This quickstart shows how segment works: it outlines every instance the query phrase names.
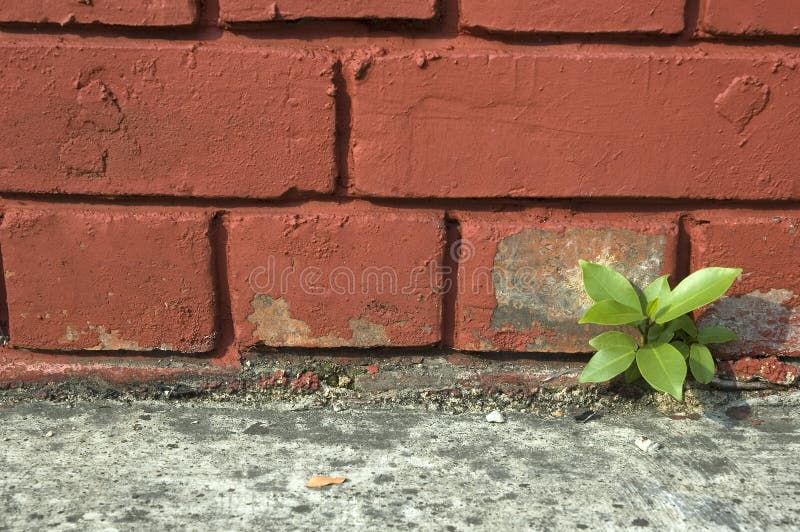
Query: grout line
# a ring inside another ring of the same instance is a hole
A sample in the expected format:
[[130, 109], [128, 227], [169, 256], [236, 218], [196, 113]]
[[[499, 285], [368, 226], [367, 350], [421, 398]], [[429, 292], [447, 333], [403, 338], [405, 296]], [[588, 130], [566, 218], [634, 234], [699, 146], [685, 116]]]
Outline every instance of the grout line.
[[220, 10], [219, 5], [219, 0], [195, 0], [197, 7], [198, 21], [198, 25], [214, 27], [218, 27]]
[[698, 26], [703, 7], [702, 4], [703, 0], [685, 0], [684, 19], [685, 26], [682, 35], [688, 40], [695, 39], [697, 38]]
[[335, 187], [335, 196], [346, 196], [348, 190], [351, 185], [350, 178], [350, 168], [351, 162], [350, 157], [352, 122], [351, 97], [346, 77], [343, 71], [344, 67], [343, 61], [339, 59], [333, 66], [333, 79], [335, 94], [335, 156], [337, 173]]
[[792, 35], [697, 35], [696, 31], [703, 0], [686, 0], [684, 12], [684, 31], [675, 34], [641, 33], [630, 32], [608, 33], [530, 32], [489, 31], [478, 28], [459, 28], [458, 0], [440, 0], [438, 17], [432, 20], [385, 19], [310, 19], [294, 21], [231, 24], [222, 26], [215, 18], [219, 12], [217, 0], [209, 0], [206, 6], [198, 12], [198, 24], [183, 26], [128, 26], [105, 24], [79, 24], [62, 26], [54, 23], [0, 22], [0, 37], [22, 35], [50, 36], [60, 42], [65, 37], [85, 38], [104, 37], [147, 41], [178, 42], [216, 41], [228, 36], [250, 40], [256, 45], [261, 41], [302, 41], [311, 47], [329, 49], [331, 40], [348, 39], [354, 42], [356, 47], [367, 47], [379, 40], [397, 40], [399, 49], [416, 50], [415, 39], [426, 41], [433, 39], [441, 41], [443, 49], [456, 43], [478, 48], [483, 44], [489, 46], [546, 45], [620, 45], [643, 48], [652, 47], [692, 47], [708, 43], [716, 43], [736, 47], [755, 48], [769, 46], [800, 47], [800, 37]]
[[211, 248], [215, 301], [216, 305], [215, 312], [215, 319], [216, 331], [218, 335], [213, 353], [214, 358], [232, 364], [238, 364], [239, 356], [235, 346], [235, 334], [234, 330], [228, 267], [227, 244], [228, 236], [225, 221], [226, 213], [221, 211], [215, 214], [211, 221], [209, 236]]
[[441, 336], [441, 345], [446, 348], [455, 346], [456, 322], [456, 309], [458, 293], [459, 257], [459, 247], [461, 239], [460, 223], [446, 214], [444, 220], [445, 226], [445, 235], [443, 257], [444, 276], [442, 280], [443, 295], [441, 299], [442, 313]]
[[548, 208], [572, 210], [576, 212], [619, 213], [669, 213], [677, 211], [722, 210], [789, 210], [800, 209], [800, 199], [772, 199], [750, 200], [731, 199], [643, 198], [494, 198], [407, 198], [400, 197], [390, 198], [343, 195], [343, 190], [336, 194], [308, 193], [287, 194], [281, 197], [266, 199], [153, 196], [110, 196], [71, 194], [21, 193], [17, 192], [0, 194], [0, 211], [15, 203], [26, 204], [42, 204], [74, 206], [121, 207], [166, 207], [221, 210], [261, 208], [271, 208], [282, 209], [301, 206], [312, 202], [328, 204], [368, 203], [378, 207], [433, 210], [456, 209], [460, 211], [521, 211], [532, 208]]
[[688, 276], [691, 271], [691, 239], [688, 233], [688, 224], [692, 223], [691, 218], [685, 215], [680, 215], [678, 223], [677, 254], [676, 259], [676, 277], [675, 282], [678, 282]]

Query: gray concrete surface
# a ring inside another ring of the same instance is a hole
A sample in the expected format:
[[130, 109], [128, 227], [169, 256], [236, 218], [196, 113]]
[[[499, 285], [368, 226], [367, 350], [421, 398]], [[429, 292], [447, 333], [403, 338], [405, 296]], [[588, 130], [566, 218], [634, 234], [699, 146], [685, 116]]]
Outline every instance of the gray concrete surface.
[[[445, 415], [413, 410], [353, 409], [292, 411], [279, 405], [220, 404], [197, 402], [79, 402], [73, 405], [38, 402], [0, 406], [0, 530], [60, 530], [415, 529], [430, 530], [591, 529], [732, 530], [795, 529], [800, 518], [799, 412], [796, 395], [746, 409], [710, 412], [697, 419], [674, 419], [654, 411], [623, 415], [610, 413], [581, 425], [569, 416], [545, 418], [510, 412], [506, 424], [488, 424], [480, 414]], [[304, 487], [312, 474], [346, 476], [346, 484], [319, 489]], [[646, 435], [664, 446], [658, 453], [646, 454], [633, 445], [637, 435]]]

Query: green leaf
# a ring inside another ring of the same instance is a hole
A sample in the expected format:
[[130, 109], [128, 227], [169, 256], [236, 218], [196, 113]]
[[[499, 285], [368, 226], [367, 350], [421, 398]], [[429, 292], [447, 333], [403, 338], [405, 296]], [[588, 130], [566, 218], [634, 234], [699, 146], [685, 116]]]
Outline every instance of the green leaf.
[[681, 341], [674, 341], [669, 343], [678, 350], [683, 356], [685, 360], [689, 360], [688, 359], [690, 352], [690, 348], [685, 342]]
[[713, 267], [702, 269], [691, 274], [678, 284], [671, 293], [667, 301], [662, 301], [663, 310], [654, 318], [657, 323], [665, 323], [712, 302], [724, 294], [730, 287], [736, 278], [741, 274], [742, 270], [738, 268], [728, 268]]
[[641, 379], [641, 374], [636, 363], [632, 363], [625, 372], [624, 377], [626, 384], [632, 384], [636, 382]]
[[672, 340], [674, 336], [674, 332], [666, 328], [656, 339], [655, 343], [668, 343]]
[[694, 377], [697, 381], [703, 384], [708, 384], [713, 378], [715, 374], [715, 364], [710, 351], [705, 345], [699, 343], [691, 344], [689, 360], [689, 366]]
[[656, 324], [651, 324], [651, 325], [648, 331], [647, 338], [645, 343], [654, 343], [659, 336], [661, 335], [665, 328]]
[[633, 347], [613, 347], [609, 349], [604, 349], [599, 351], [592, 357], [583, 370], [579, 378], [579, 382], [604, 382], [624, 372], [634, 361], [637, 347], [635, 343]]
[[636, 355], [636, 361], [643, 378], [656, 390], [667, 393], [679, 400], [682, 400], [683, 386], [687, 371], [686, 363], [683, 356], [676, 348], [669, 344], [648, 344], [639, 349]]
[[670, 287], [668, 281], [670, 275], [663, 275], [651, 282], [643, 291], [645, 297], [648, 303], [647, 308], [647, 314], [652, 317], [658, 309], [662, 302], [667, 300], [670, 294]]
[[649, 316], [653, 316], [653, 315], [656, 311], [658, 308], [658, 304], [659, 300], [660, 299], [656, 298], [648, 303], [647, 302], [646, 310], [646, 314]]
[[685, 314], [668, 323], [666, 328], [674, 332], [680, 330], [685, 331], [690, 337], [695, 338], [698, 333], [697, 327], [691, 317], [687, 314]]
[[607, 331], [591, 339], [589, 343], [592, 347], [598, 350], [617, 348], [623, 348], [636, 349], [638, 346], [636, 340], [627, 334], [619, 331]]
[[697, 337], [698, 341], [704, 344], [709, 344], [724, 343], [729, 341], [738, 340], [738, 336], [732, 331], [724, 327], [708, 327], [699, 331]]
[[603, 265], [580, 260], [578, 261], [582, 270], [585, 291], [594, 302], [599, 302], [607, 300], [612, 300], [625, 306], [636, 309], [641, 309], [640, 301], [635, 289], [626, 278], [614, 270]]
[[645, 317], [640, 310], [628, 307], [613, 300], [605, 300], [597, 303], [588, 309], [584, 315], [579, 321], [580, 324], [589, 323], [608, 325], [619, 325], [628, 324], [642, 320]]

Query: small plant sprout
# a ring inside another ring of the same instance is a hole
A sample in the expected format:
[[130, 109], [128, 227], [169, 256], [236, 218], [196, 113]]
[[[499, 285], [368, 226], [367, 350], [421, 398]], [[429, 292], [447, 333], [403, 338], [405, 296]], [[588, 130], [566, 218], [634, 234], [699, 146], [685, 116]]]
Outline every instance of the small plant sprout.
[[615, 326], [631, 326], [639, 333], [634, 336], [618, 330], [605, 332], [591, 339], [588, 343], [597, 351], [585, 367], [579, 378], [579, 382], [605, 382], [623, 373], [626, 383], [633, 383], [642, 378], [654, 389], [682, 400], [684, 383], [688, 368], [697, 382], [708, 384], [715, 375], [715, 363], [707, 345], [727, 342], [738, 338], [736, 334], [723, 327], [707, 327], [699, 330], [691, 316], [691, 312], [718, 299], [726, 292], [743, 270], [736, 268], [709, 267], [694, 272], [671, 290], [667, 275], [659, 277], [642, 290], [637, 288], [621, 274], [606, 266], [581, 260], [584, 288], [594, 303], [578, 322]]

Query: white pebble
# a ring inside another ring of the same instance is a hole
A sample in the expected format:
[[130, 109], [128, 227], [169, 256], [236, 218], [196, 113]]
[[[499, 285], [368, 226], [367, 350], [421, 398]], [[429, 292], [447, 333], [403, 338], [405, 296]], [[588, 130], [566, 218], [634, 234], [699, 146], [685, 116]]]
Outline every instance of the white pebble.
[[661, 448], [661, 444], [658, 443], [645, 436], [638, 436], [635, 441], [635, 445], [641, 450], [645, 452], [652, 453], [657, 451]]
[[492, 423], [505, 423], [506, 419], [500, 411], [495, 410], [486, 415], [486, 421]]

